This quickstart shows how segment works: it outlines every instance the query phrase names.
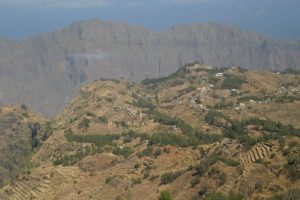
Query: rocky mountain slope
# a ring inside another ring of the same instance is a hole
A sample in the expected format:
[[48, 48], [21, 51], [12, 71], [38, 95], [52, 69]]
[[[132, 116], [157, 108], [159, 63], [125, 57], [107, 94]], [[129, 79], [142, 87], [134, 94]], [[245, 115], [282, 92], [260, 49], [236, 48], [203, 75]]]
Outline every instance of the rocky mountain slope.
[[227, 25], [209, 24], [182, 26], [177, 26], [171, 29], [159, 32], [155, 32], [142, 27], [114, 22], [105, 22], [98, 20], [94, 20], [86, 22], [76, 22], [62, 29], [32, 37], [22, 41], [13, 41], [0, 39], [0, 104], [23, 103], [47, 115], [55, 115], [67, 104], [80, 87], [83, 82], [90, 81], [104, 77], [113, 78], [125, 77], [135, 80], [140, 80], [151, 77], [161, 77], [169, 74], [185, 63], [196, 61], [212, 64], [216, 66], [241, 66], [250, 69], [264, 68], [274, 70], [283, 70], [287, 68], [299, 69], [300, 57], [300, 49], [299, 42], [285, 41], [263, 36], [256, 33], [243, 31]]
[[211, 66], [194, 63], [181, 68], [170, 76], [158, 79], [147, 79], [138, 84], [126, 79], [99, 80], [82, 87], [78, 95], [56, 118], [53, 123], [53, 133], [40, 147], [30, 160], [31, 165], [30, 172], [21, 174], [12, 182], [0, 190], [0, 196], [4, 199], [99, 199], [103, 200], [120, 199], [176, 199], [180, 200], [201, 199], [284, 199], [299, 200], [300, 184], [300, 75], [289, 73], [280, 74], [267, 71], [247, 71], [237, 67], [218, 69]]

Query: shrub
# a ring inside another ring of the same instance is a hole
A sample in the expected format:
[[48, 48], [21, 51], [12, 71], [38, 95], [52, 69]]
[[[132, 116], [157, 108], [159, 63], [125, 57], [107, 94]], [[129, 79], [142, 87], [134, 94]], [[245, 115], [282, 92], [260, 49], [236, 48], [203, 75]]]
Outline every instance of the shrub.
[[233, 108], [234, 104], [231, 102], [227, 103], [223, 101], [221, 102], [216, 103], [213, 107], [214, 109], [218, 109], [221, 110], [222, 109]]
[[154, 153], [154, 157], [157, 158], [160, 154], [161, 156], [161, 149], [157, 149]]
[[151, 175], [149, 179], [151, 181], [155, 180], [155, 179], [159, 178], [159, 175]]
[[178, 98], [181, 96], [189, 93], [196, 90], [196, 87], [191, 85], [190, 87], [189, 85], [189, 87], [178, 91], [177, 99]]
[[108, 123], [108, 119], [104, 116], [99, 116], [98, 118], [99, 122], [103, 124], [107, 124]]
[[107, 177], [105, 181], [106, 184], [110, 183], [110, 181], [111, 181], [113, 177]]
[[205, 196], [204, 200], [226, 200], [226, 197], [223, 193], [219, 192], [213, 192]]
[[197, 165], [196, 168], [197, 174], [201, 176], [202, 176], [209, 170], [211, 166], [215, 164], [216, 162], [220, 160], [220, 157], [216, 155], [213, 154], [212, 156], [208, 157]]
[[118, 127], [127, 128], [129, 127], [125, 121], [118, 121], [113, 123], [116, 124]]
[[26, 105], [24, 104], [22, 104], [21, 107], [22, 110], [27, 110], [28, 109]]
[[198, 177], [194, 177], [196, 178], [192, 179], [190, 183], [191, 183], [191, 187], [195, 187], [199, 182], [200, 184], [200, 178]]
[[243, 200], [244, 198], [243, 196], [237, 193], [231, 191], [228, 195], [226, 195], [220, 192], [212, 192], [207, 195], [202, 199], [206, 200]]
[[95, 116], [95, 114], [89, 111], [86, 113], [86, 115], [91, 117]]
[[126, 147], [122, 148], [118, 147], [113, 150], [113, 154], [117, 155], [121, 155], [125, 157], [125, 158], [129, 157], [129, 155], [133, 152], [131, 148], [130, 147]]
[[248, 71], [247, 69], [240, 66], [237, 67], [237, 68], [240, 73], [244, 73]]
[[153, 103], [142, 98], [138, 98], [137, 100], [133, 102], [133, 106], [134, 105], [141, 108], [148, 108], [150, 110], [154, 110], [155, 108], [156, 107], [152, 104]]
[[184, 171], [177, 171], [175, 172], [170, 172], [166, 173], [161, 176], [161, 180], [160, 185], [163, 185], [168, 184], [172, 182], [184, 173]]
[[286, 192], [281, 194], [277, 194], [270, 198], [270, 200], [297, 200], [299, 198], [300, 194], [300, 189], [298, 188], [295, 188], [291, 189]]
[[85, 147], [85, 148], [78, 151], [74, 154], [70, 154], [62, 156], [63, 157], [58, 158], [53, 161], [53, 165], [57, 165], [70, 166], [75, 164], [91, 153], [91, 151], [89, 147]]
[[242, 84], [246, 83], [247, 82], [243, 79], [239, 77], [231, 76], [226, 75], [222, 85], [223, 90], [224, 89], [238, 89], [240, 88]]
[[141, 164], [140, 163], [136, 163], [134, 166], [135, 169], [137, 169], [141, 167]]
[[106, 97], [105, 100], [111, 103], [115, 100], [114, 99], [110, 97]]
[[46, 127], [46, 129], [43, 135], [42, 140], [45, 141], [52, 135], [53, 131], [52, 124], [49, 122], [47, 122]]
[[299, 153], [292, 153], [292, 154], [288, 156], [288, 162], [286, 166], [287, 171], [289, 176], [292, 181], [296, 181], [300, 179], [300, 172], [299, 168], [300, 164], [300, 157]]
[[153, 111], [152, 116], [155, 122], [158, 122], [162, 124], [169, 125], [175, 125], [177, 124], [177, 120], [176, 119], [171, 117], [158, 112], [154, 112]]
[[149, 171], [146, 171], [143, 176], [143, 179], [147, 179], [150, 175]]
[[83, 118], [82, 120], [78, 125], [78, 127], [82, 129], [83, 128], [87, 129], [88, 127], [89, 129], [90, 121], [88, 118]]
[[123, 141], [124, 143], [128, 143], [132, 141], [132, 138], [129, 136], [125, 136]]
[[142, 182], [141, 178], [132, 178], [132, 180], [131, 180], [133, 184], [141, 184]]
[[147, 156], [151, 156], [153, 151], [153, 148], [149, 146], [141, 152], [137, 153], [137, 156], [141, 158], [142, 157]]
[[126, 88], [129, 89], [133, 87], [134, 87], [135, 83], [133, 82], [127, 82], [126, 84]]
[[286, 74], [300, 74], [300, 71], [297, 70], [292, 68], [287, 68], [287, 69], [281, 72], [281, 73]]
[[222, 127], [223, 125], [218, 121], [222, 118], [226, 120], [226, 121], [230, 121], [231, 120], [220, 112], [218, 112], [210, 110], [206, 115], [204, 119], [207, 124], [208, 122], [208, 124]]
[[285, 142], [286, 144], [285, 138], [282, 136], [281, 135], [278, 139], [278, 142], [281, 149], [283, 149], [285, 146]]
[[171, 193], [170, 192], [165, 190], [165, 191], [160, 192], [159, 200], [172, 200]]
[[235, 167], [239, 165], [240, 165], [239, 161], [231, 159], [232, 158], [228, 158], [220, 157], [220, 160], [226, 164], [226, 165], [230, 166]]
[[175, 79], [175, 80], [170, 83], [170, 84], [172, 87], [180, 85], [183, 85], [184, 83], [184, 81], [179, 79]]
[[204, 185], [198, 193], [198, 196], [202, 196], [206, 194], [208, 190], [208, 186], [206, 185]]

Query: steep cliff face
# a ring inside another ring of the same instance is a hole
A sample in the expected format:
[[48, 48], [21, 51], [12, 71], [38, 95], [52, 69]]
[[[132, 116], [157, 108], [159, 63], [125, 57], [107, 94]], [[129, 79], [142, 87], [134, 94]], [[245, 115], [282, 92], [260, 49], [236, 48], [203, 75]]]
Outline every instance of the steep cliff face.
[[283, 41], [263, 36], [253, 32], [245, 32], [233, 27], [215, 24], [207, 24], [187, 26], [178, 26], [171, 29], [159, 32], [154, 32], [142, 27], [114, 22], [105, 22], [97, 20], [86, 22], [76, 22], [65, 28], [48, 33], [38, 35], [22, 41], [14, 41], [0, 40], [0, 104], [15, 103], [25, 103], [40, 111], [49, 115], [55, 115], [70, 99], [83, 82], [90, 81], [103, 77], [108, 78], [116, 78], [122, 76], [136, 80], [140, 80], [149, 77], [157, 77], [167, 75], [182, 65], [188, 62], [198, 61], [218, 66], [225, 66], [240, 65], [249, 69], [264, 68], [278, 70], [289, 68], [299, 69], [300, 64], [300, 51], [299, 42]]

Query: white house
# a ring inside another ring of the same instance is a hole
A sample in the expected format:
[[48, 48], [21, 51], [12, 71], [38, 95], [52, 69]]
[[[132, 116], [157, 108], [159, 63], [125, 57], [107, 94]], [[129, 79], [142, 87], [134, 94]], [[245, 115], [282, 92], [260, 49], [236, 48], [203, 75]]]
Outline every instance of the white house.
[[219, 77], [223, 77], [223, 73], [218, 73], [214, 76]]

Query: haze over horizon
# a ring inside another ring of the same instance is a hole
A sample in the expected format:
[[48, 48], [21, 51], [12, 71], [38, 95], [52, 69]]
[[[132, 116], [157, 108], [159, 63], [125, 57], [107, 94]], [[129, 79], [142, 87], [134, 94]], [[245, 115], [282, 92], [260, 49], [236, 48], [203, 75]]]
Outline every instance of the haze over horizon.
[[8, 1], [0, 0], [0, 38], [21, 39], [43, 32], [48, 32], [58, 28], [61, 28], [75, 21], [89, 20], [94, 18], [98, 18], [102, 20], [110, 20], [140, 25], [157, 31], [170, 28], [170, 27], [183, 24], [197, 24], [209, 22], [222, 23], [233, 25], [245, 30], [255, 31], [263, 34], [285, 39], [300, 39], [300, 27], [296, 25], [300, 19], [300, 1], [296, 0], [255, 0], [250, 2], [241, 0], [158, 0], [153, 1], [137, 0], [128, 0], [124, 1], [116, 0], [90, 0], [86, 1], [78, 0], [63, 0], [59, 1], [55, 0], [48, 0], [41, 2], [37, 0], [12, 0]]

